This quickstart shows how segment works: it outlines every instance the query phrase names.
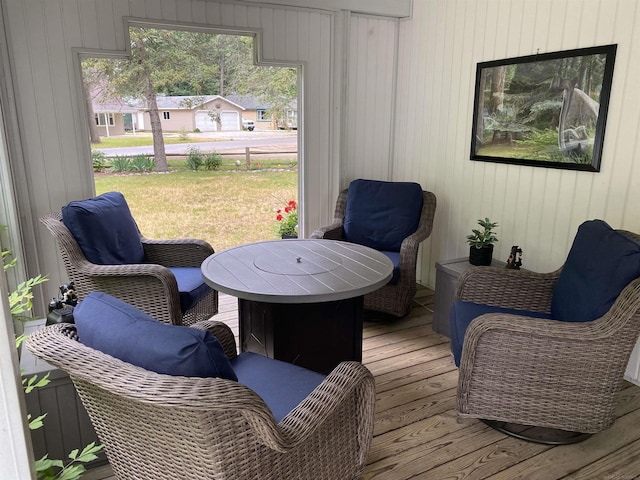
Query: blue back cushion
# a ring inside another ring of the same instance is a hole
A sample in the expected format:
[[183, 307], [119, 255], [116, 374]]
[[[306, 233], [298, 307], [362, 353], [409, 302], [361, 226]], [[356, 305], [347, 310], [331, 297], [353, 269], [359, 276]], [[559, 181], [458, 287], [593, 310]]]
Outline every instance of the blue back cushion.
[[144, 256], [143, 248], [137, 226], [131, 214], [123, 195], [119, 192], [110, 192], [85, 200], [71, 202], [62, 208], [62, 214], [63, 222], [73, 235], [87, 259], [94, 264], [107, 265], [133, 264], [142, 263]]
[[126, 362], [158, 373], [178, 376], [195, 377], [217, 377], [237, 381], [235, 373], [218, 340], [208, 332], [187, 327], [169, 325], [156, 320], [132, 306], [107, 294], [99, 292], [91, 292], [74, 310], [74, 317], [79, 338], [83, 344]]
[[640, 276], [640, 244], [614, 230], [602, 220], [591, 220], [580, 225], [567, 259], [554, 289], [551, 306], [552, 317], [557, 320], [579, 322], [595, 320], [605, 314], [611, 307], [623, 289], [633, 280]]
[[231, 361], [238, 378], [238, 382], [248, 387], [259, 395], [270, 408], [277, 423], [281, 420], [314, 390], [325, 379], [325, 375], [291, 364], [252, 353], [246, 351]]
[[345, 239], [350, 242], [368, 246], [378, 250], [399, 251], [403, 240], [416, 231], [420, 220], [423, 199], [422, 188], [418, 183], [408, 182], [388, 182], [358, 179], [351, 182], [348, 190], [344, 224]]

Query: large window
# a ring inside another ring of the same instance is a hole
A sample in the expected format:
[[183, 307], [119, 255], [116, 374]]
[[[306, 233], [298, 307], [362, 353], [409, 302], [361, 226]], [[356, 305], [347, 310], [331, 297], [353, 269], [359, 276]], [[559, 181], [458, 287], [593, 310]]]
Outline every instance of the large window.
[[114, 117], [112, 113], [99, 113], [95, 114], [95, 119], [96, 125], [101, 126], [106, 126], [108, 120], [108, 125], [110, 126], [114, 126]]
[[256, 112], [256, 117], [258, 121], [271, 121], [271, 118], [267, 116], [266, 109], [257, 109]]

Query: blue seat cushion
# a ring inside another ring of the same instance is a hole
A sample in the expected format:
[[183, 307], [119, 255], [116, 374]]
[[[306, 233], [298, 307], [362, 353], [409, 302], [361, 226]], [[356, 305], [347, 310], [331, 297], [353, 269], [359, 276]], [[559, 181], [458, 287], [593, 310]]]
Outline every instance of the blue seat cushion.
[[393, 270], [392, 277], [388, 284], [394, 285], [398, 283], [400, 272], [399, 266], [400, 262], [400, 252], [381, 251], [381, 253], [388, 257], [391, 261], [393, 265]]
[[107, 265], [115, 265], [143, 263], [144, 253], [138, 229], [123, 195], [119, 192], [109, 192], [86, 200], [71, 202], [62, 208], [62, 217], [64, 225], [69, 229], [87, 259], [94, 264]]
[[85, 345], [131, 364], [162, 374], [190, 377], [217, 377], [237, 381], [236, 375], [221, 345], [216, 338], [207, 331], [186, 327], [169, 325], [158, 321], [134, 307], [103, 292], [91, 292], [74, 310], [74, 317], [80, 341]]
[[569, 253], [553, 291], [551, 310], [553, 318], [562, 321], [581, 322], [594, 320], [604, 315], [611, 307], [624, 288], [633, 280], [640, 276], [640, 244], [613, 229], [601, 220], [591, 220], [580, 225]]
[[520, 315], [531, 317], [547, 319], [551, 319], [551, 315], [539, 312], [504, 308], [469, 302], [460, 301], [456, 301], [451, 308], [450, 313], [451, 346], [456, 366], [460, 365], [461, 356], [465, 334], [470, 323], [476, 318], [481, 315], [489, 313], [498, 313]]
[[291, 364], [252, 353], [244, 352], [230, 362], [238, 378], [238, 382], [248, 387], [259, 395], [270, 408], [276, 421], [279, 422], [315, 389], [325, 379], [325, 375]]
[[203, 298], [213, 290], [203, 281], [201, 269], [197, 267], [172, 267], [168, 269], [175, 275], [178, 286], [181, 309], [183, 313], [195, 306]]
[[408, 182], [388, 182], [358, 179], [351, 182], [348, 189], [344, 223], [344, 234], [347, 241], [367, 246], [378, 250], [398, 252], [404, 239], [415, 232], [419, 224], [422, 208], [423, 199], [422, 188], [418, 183]]

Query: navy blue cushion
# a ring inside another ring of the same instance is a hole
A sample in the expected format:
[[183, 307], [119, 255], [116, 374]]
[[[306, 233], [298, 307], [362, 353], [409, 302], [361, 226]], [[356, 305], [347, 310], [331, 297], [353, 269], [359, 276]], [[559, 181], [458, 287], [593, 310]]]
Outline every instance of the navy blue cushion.
[[554, 289], [551, 306], [552, 316], [556, 320], [578, 322], [591, 321], [603, 316], [611, 307], [624, 288], [633, 280], [640, 276], [640, 244], [613, 229], [602, 220], [591, 220], [580, 225], [567, 259]]
[[178, 286], [181, 309], [183, 313], [195, 306], [203, 298], [213, 290], [203, 281], [201, 269], [197, 267], [172, 267], [168, 269], [175, 275]]
[[131, 364], [162, 374], [191, 377], [215, 377], [238, 380], [218, 340], [210, 332], [187, 327], [170, 325], [158, 321], [134, 307], [120, 300], [101, 292], [91, 292], [74, 310], [74, 318], [80, 341], [85, 345]]
[[325, 379], [325, 375], [291, 364], [269, 358], [249, 352], [244, 352], [230, 362], [240, 383], [248, 387], [259, 395], [270, 408], [276, 421], [279, 422], [315, 389]]
[[62, 208], [62, 214], [63, 222], [73, 235], [87, 259], [94, 264], [107, 265], [133, 264], [142, 263], [144, 256], [143, 248], [137, 226], [131, 214], [123, 195], [119, 192], [109, 192], [96, 197], [81, 201], [73, 201]]
[[421, 214], [423, 198], [422, 193], [422, 188], [418, 183], [408, 182], [388, 182], [358, 179], [351, 182], [348, 189], [344, 225], [345, 239], [350, 242], [368, 246], [377, 250], [392, 251], [399, 251], [403, 240], [417, 230]]
[[397, 284], [400, 274], [399, 263], [400, 265], [400, 253], [398, 252], [381, 251], [381, 253], [388, 257], [391, 261], [393, 265], [393, 271], [391, 280], [387, 283], [394, 285]]
[[538, 318], [551, 319], [551, 315], [543, 313], [521, 310], [504, 308], [469, 302], [458, 301], [451, 307], [450, 314], [450, 322], [451, 346], [456, 366], [459, 366], [462, 352], [464, 337], [467, 329], [472, 320], [481, 315], [489, 313], [499, 313], [521, 315]]

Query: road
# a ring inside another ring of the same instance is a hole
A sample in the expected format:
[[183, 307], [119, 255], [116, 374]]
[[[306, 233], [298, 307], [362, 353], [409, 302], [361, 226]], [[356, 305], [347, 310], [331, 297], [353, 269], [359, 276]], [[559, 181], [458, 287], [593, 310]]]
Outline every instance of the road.
[[[203, 152], [215, 151], [219, 152], [231, 150], [243, 151], [247, 147], [257, 148], [262, 147], [267, 147], [271, 150], [275, 147], [281, 146], [283, 151], [294, 151], [297, 144], [297, 132], [288, 133], [270, 132], [233, 132], [231, 136], [228, 132], [220, 132], [226, 135], [219, 140], [208, 142], [200, 142], [173, 144], [165, 144], [165, 150], [167, 154], [187, 154], [191, 148], [197, 148]], [[106, 156], [124, 155], [153, 154], [153, 145], [148, 146], [109, 148], [94, 148], [93, 151], [102, 151]]]

